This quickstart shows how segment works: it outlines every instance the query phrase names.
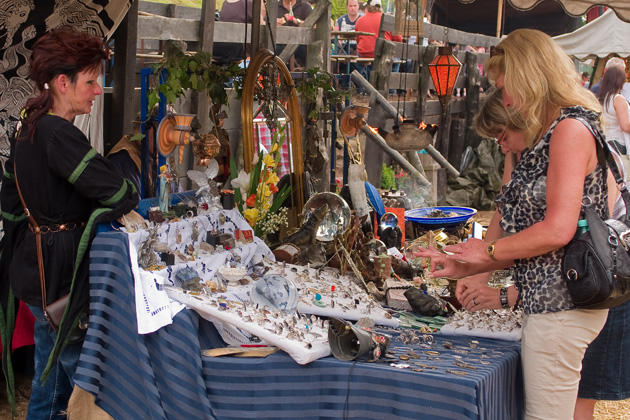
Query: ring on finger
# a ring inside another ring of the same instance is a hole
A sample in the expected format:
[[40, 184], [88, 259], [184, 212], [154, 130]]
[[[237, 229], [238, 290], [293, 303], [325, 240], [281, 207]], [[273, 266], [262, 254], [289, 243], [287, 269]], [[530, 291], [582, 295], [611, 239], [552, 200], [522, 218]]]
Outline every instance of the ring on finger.
[[475, 307], [476, 306], [478, 305], [474, 297], [473, 300], [474, 301], [472, 301]]

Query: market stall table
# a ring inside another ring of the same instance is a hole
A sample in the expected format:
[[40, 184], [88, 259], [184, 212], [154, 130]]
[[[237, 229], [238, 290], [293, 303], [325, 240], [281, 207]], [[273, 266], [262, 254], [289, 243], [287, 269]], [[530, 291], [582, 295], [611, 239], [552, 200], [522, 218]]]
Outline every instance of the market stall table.
[[[293, 419], [349, 418], [366, 419], [520, 419], [522, 410], [519, 344], [480, 339], [474, 347], [468, 337], [436, 337], [437, 344], [430, 350], [400, 343], [394, 338], [390, 347], [395, 354], [379, 363], [345, 362], [329, 357], [304, 365], [297, 364], [285, 353], [279, 352], [262, 359], [202, 356], [202, 350], [224, 346], [215, 328], [192, 310], [186, 309], [178, 313], [171, 324], [151, 334], [139, 335], [137, 331], [133, 276], [130, 268], [127, 235], [121, 232], [99, 233], [93, 243], [90, 256], [90, 323], [75, 380], [77, 385], [95, 396], [97, 404], [116, 419], [250, 419], [254, 418]], [[454, 365], [457, 356], [471, 359], [469, 369]], [[420, 357], [404, 361], [399, 355], [414, 352]], [[392, 367], [391, 363], [408, 364], [410, 368]], [[469, 356], [454, 352], [466, 348]]]

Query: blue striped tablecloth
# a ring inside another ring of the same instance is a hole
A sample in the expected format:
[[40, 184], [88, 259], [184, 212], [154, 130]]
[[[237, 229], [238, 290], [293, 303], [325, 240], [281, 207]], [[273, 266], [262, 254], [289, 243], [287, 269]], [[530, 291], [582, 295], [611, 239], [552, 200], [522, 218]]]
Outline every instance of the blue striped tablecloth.
[[[477, 370], [464, 369], [453, 364], [455, 354], [442, 346], [445, 339], [441, 336], [435, 350], [440, 352], [439, 360], [428, 360], [424, 349], [413, 347], [421, 356], [420, 362], [437, 367], [419, 372], [391, 367], [388, 363], [342, 362], [330, 356], [303, 366], [296, 363], [285, 353], [279, 352], [264, 358], [211, 357], [201, 356], [201, 349], [224, 346], [214, 327], [191, 310], [184, 310], [175, 317], [173, 324], [148, 335], [137, 335], [133, 280], [129, 266], [126, 235], [119, 232], [97, 234], [90, 254], [90, 284], [91, 294], [90, 323], [75, 380], [78, 385], [95, 396], [97, 404], [117, 420], [166, 419], [226, 419], [344, 419], [379, 420], [412, 419], [444, 419], [517, 420], [522, 418], [522, 392], [518, 344], [480, 339], [475, 357], [490, 364], [473, 363]], [[450, 336], [449, 341], [458, 349], [469, 345], [470, 339]], [[390, 347], [397, 353], [405, 352], [407, 347], [393, 340]], [[446, 369], [465, 370], [466, 376], [445, 373]], [[390, 363], [407, 363], [393, 358]]]

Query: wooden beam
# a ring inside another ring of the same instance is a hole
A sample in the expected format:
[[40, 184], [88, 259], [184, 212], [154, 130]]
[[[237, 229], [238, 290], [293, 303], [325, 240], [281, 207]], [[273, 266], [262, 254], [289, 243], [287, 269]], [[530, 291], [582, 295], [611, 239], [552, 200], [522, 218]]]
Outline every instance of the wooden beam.
[[138, 16], [138, 33], [142, 39], [172, 40], [191, 41], [200, 41], [199, 32], [200, 20], [186, 19], [151, 16]]
[[104, 151], [106, 152], [120, 140], [122, 136], [133, 131], [133, 120], [139, 109], [133, 109], [133, 101], [136, 78], [136, 72], [135, 68], [137, 31], [138, 2], [132, 2], [129, 11], [113, 35], [116, 53], [113, 65], [113, 85], [110, 132], [108, 137], [104, 137]]
[[[497, 45], [501, 39], [495, 37], [479, 34], [470, 33], [448, 28], [448, 33], [447, 37], [450, 44], [471, 45], [478, 47], [488, 47]], [[445, 27], [428, 23], [424, 23], [423, 28], [423, 35], [424, 37], [441, 41], [444, 39], [444, 31]], [[395, 29], [395, 20], [394, 16], [383, 14], [383, 18], [381, 24], [381, 31], [388, 31], [393, 32]]]
[[[305, 20], [300, 28], [278, 27], [278, 39], [276, 39], [276, 44], [283, 44], [280, 34], [282, 30], [287, 29], [292, 30], [291, 34], [296, 34], [296, 30], [309, 28], [312, 29], [323, 14], [330, 10], [331, 0], [321, 0], [316, 3], [315, 7]], [[282, 61], [287, 62], [294, 53], [298, 46], [312, 42], [312, 40], [305, 42], [298, 38], [293, 38], [286, 45], [279, 57]], [[331, 39], [329, 35], [327, 39]]]

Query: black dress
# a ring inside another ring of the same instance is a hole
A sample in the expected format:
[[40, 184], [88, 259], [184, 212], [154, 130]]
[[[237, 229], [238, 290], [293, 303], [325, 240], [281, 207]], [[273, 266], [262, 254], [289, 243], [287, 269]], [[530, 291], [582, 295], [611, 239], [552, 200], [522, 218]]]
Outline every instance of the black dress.
[[77, 224], [86, 223], [85, 229], [79, 227], [69, 230], [42, 234], [42, 253], [44, 263], [48, 305], [69, 292], [73, 284], [69, 317], [73, 321], [88, 301], [88, 275], [87, 252], [95, 223], [115, 220], [135, 208], [139, 198], [134, 185], [117, 173], [111, 163], [91, 147], [87, 139], [79, 129], [63, 118], [48, 113], [40, 119], [32, 141], [27, 139], [27, 128], [23, 128], [18, 140], [13, 139], [11, 146], [11, 156], [6, 164], [0, 197], [5, 227], [5, 240], [2, 258], [3, 272], [1, 283], [5, 303], [9, 284], [16, 297], [31, 305], [42, 306], [35, 235], [28, 227], [15, 183], [16, 176], [27, 207], [39, 225], [52, 227], [73, 222]]

